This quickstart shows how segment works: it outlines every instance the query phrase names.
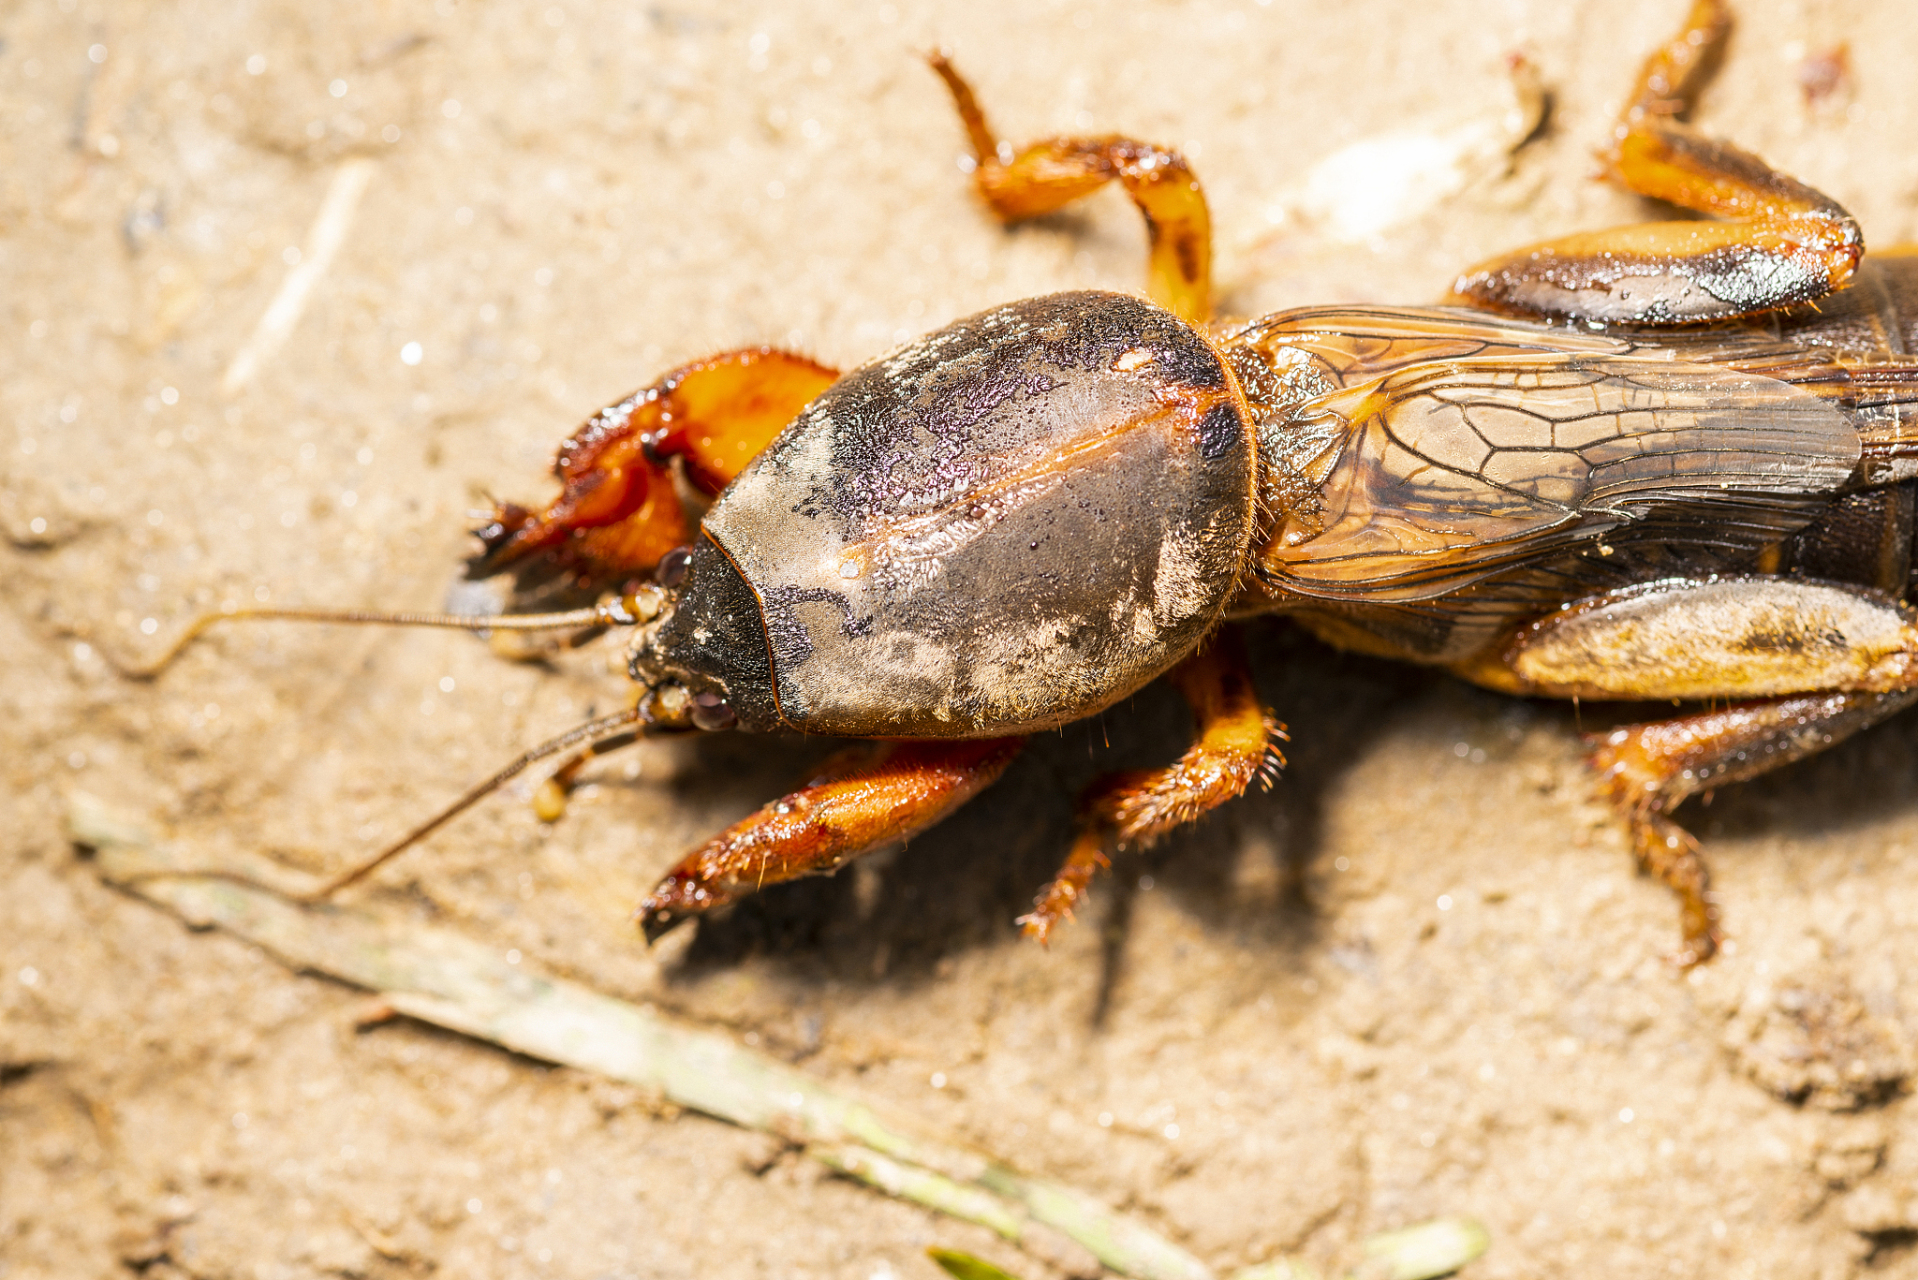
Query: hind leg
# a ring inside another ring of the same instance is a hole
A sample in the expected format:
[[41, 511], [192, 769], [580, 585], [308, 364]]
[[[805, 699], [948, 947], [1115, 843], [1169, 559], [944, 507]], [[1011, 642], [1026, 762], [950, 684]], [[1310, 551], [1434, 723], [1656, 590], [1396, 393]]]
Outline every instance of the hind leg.
[[1673, 959], [1686, 968], [1709, 959], [1719, 946], [1718, 911], [1709, 894], [1709, 872], [1698, 842], [1667, 815], [1688, 796], [1726, 784], [1750, 779], [1828, 748], [1918, 700], [1918, 690], [1889, 693], [1833, 693], [1771, 699], [1673, 719], [1625, 726], [1592, 738], [1591, 765], [1598, 774], [1603, 794], [1626, 821], [1641, 869], [1674, 891], [1680, 902], [1683, 944]]
[[1682, 31], [1647, 60], [1605, 160], [1611, 177], [1631, 191], [1720, 219], [1649, 223], [1554, 239], [1478, 265], [1456, 281], [1452, 301], [1526, 315], [1606, 322], [1678, 324], [1735, 318], [1811, 302], [1849, 283], [1865, 248], [1857, 222], [1836, 201], [1730, 144], [1704, 137], [1676, 121], [1694, 98], [1731, 24], [1724, 0], [1696, 0]]
[[1784, 578], [1752, 577], [1664, 583], [1591, 598], [1540, 620], [1491, 658], [1457, 670], [1466, 678], [1514, 693], [1610, 700], [1742, 700], [1734, 705], [1618, 729], [1593, 741], [1592, 761], [1604, 794], [1627, 824], [1640, 866], [1679, 895], [1684, 940], [1676, 960], [1690, 966], [1709, 958], [1718, 946], [1717, 912], [1709, 897], [1709, 874], [1697, 841], [1668, 816], [1687, 797], [1711, 788], [1753, 778], [1818, 752], [1918, 700], [1918, 616], [1869, 589]]

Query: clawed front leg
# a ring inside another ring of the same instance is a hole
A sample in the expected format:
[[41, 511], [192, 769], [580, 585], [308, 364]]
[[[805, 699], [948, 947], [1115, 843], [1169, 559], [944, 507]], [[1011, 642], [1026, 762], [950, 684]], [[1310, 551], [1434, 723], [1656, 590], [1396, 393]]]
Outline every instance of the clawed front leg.
[[476, 531], [486, 549], [486, 569], [503, 569], [541, 552], [557, 555], [564, 562], [614, 580], [649, 574], [668, 552], [693, 540], [674, 486], [669, 463], [680, 458], [690, 485], [714, 496], [812, 400], [838, 377], [836, 371], [800, 355], [770, 348], [754, 348], [717, 355], [685, 366], [593, 416], [562, 445], [554, 468], [563, 492], [538, 513], [511, 503], [500, 504], [489, 523]]
[[1452, 300], [1502, 311], [1589, 321], [1674, 324], [1730, 319], [1815, 301], [1849, 283], [1865, 249], [1857, 222], [1834, 200], [1732, 145], [1699, 135], [1676, 120], [1690, 106], [1731, 24], [1724, 0], [1696, 0], [1681, 32], [1647, 60], [1605, 159], [1611, 178], [1637, 193], [1723, 220], [1649, 223], [1554, 239], [1489, 261], [1458, 278]]
[[1197, 728], [1196, 741], [1177, 762], [1163, 769], [1112, 774], [1095, 782], [1080, 799], [1079, 832], [1062, 870], [1036, 900], [1033, 911], [1019, 920], [1027, 935], [1044, 943], [1053, 929], [1072, 915], [1097, 871], [1109, 865], [1108, 848], [1142, 846], [1242, 793], [1257, 778], [1271, 780], [1284, 762], [1273, 742], [1285, 738], [1284, 729], [1261, 704], [1249, 676], [1243, 645], [1235, 629], [1228, 627], [1215, 634], [1205, 649], [1184, 661], [1170, 676], [1193, 710]]
[[829, 874], [856, 857], [924, 831], [997, 779], [1023, 745], [1022, 737], [969, 741], [916, 741], [857, 746], [832, 756], [807, 784], [725, 831], [683, 859], [640, 906], [636, 914], [648, 942], [653, 941], [684, 920], [777, 883], [809, 875]]
[[927, 60], [948, 86], [975, 153], [974, 181], [981, 197], [1002, 222], [1010, 224], [1054, 212], [1094, 192], [1109, 181], [1119, 181], [1144, 217], [1149, 239], [1149, 297], [1187, 320], [1204, 321], [1211, 315], [1211, 235], [1209, 214], [1202, 190], [1188, 163], [1174, 150], [1120, 136], [1045, 139], [1017, 151], [994, 135], [972, 90], [943, 53], [934, 52]]

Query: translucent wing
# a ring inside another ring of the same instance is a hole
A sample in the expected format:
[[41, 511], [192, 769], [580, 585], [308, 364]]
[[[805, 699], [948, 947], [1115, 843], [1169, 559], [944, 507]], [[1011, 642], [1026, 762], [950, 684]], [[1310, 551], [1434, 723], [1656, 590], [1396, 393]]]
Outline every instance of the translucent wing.
[[1579, 548], [1647, 539], [1757, 550], [1806, 523], [1853, 474], [1860, 460], [1861, 439], [1845, 413], [1810, 390], [1745, 370], [1655, 358], [1578, 352], [1534, 355], [1509, 354], [1423, 362], [1324, 394], [1262, 434], [1274, 491], [1285, 495], [1260, 565], [1272, 583], [1309, 596], [1384, 602], [1429, 600], [1515, 567], [1537, 564]]

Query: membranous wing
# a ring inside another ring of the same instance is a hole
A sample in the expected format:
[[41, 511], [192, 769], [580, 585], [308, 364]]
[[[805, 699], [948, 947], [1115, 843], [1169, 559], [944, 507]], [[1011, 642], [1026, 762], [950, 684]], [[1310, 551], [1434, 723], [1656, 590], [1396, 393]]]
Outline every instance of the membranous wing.
[[1379, 601], [1427, 601], [1509, 569], [1587, 549], [1603, 556], [1615, 545], [1649, 539], [1756, 551], [1806, 523], [1856, 471], [1862, 446], [1847, 415], [1808, 389], [1744, 370], [1664, 358], [1587, 352], [1495, 355], [1422, 362], [1315, 397], [1260, 433], [1274, 522], [1258, 560], [1270, 583], [1308, 596]]

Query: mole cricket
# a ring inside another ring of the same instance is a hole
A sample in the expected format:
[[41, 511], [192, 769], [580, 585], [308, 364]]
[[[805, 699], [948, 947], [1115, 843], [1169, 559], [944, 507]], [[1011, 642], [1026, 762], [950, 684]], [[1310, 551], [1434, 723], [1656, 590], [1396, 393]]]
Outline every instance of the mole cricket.
[[[1070, 915], [1114, 850], [1149, 842], [1275, 775], [1283, 731], [1249, 681], [1238, 619], [1282, 613], [1336, 647], [1436, 667], [1515, 696], [1695, 704], [1592, 739], [1590, 763], [1643, 868], [1680, 899], [1682, 965], [1709, 959], [1721, 939], [1701, 846], [1670, 815], [1685, 798], [1813, 754], [1918, 700], [1918, 616], [1911, 605], [1918, 452], [1918, 257], [1865, 253], [1857, 222], [1831, 198], [1681, 122], [1731, 21], [1721, 0], [1696, 0], [1680, 31], [1646, 59], [1603, 156], [1612, 181], [1703, 216], [1565, 236], [1479, 264], [1439, 307], [1307, 306], [1244, 322], [1212, 315], [1210, 217], [1197, 177], [1178, 152], [1126, 137], [1050, 138], [1018, 150], [997, 139], [968, 85], [942, 53], [930, 56], [970, 139], [977, 196], [1006, 225], [1055, 211], [1116, 180], [1146, 219], [1149, 299], [1091, 290], [1032, 298], [973, 315], [844, 374], [792, 352], [759, 346], [698, 360], [596, 413], [559, 448], [560, 495], [539, 509], [501, 502], [479, 530], [478, 572], [588, 587], [597, 604], [532, 613], [533, 585], [505, 613], [483, 616], [257, 607], [203, 615], [148, 673], [216, 622], [245, 617], [590, 635], [625, 631], [630, 704], [535, 747], [385, 850], [317, 891], [323, 897], [361, 878], [538, 760], [566, 757], [539, 795], [549, 817], [586, 759], [649, 734], [792, 731], [854, 740], [801, 786], [687, 854], [637, 910], [647, 939], [770, 884], [823, 872], [933, 825], [996, 780], [1030, 735], [1094, 715], [1163, 676], [1187, 699], [1197, 722], [1192, 745], [1168, 767], [1102, 777], [1079, 798], [1076, 840], [1020, 925], [1040, 941]], [[695, 523], [678, 488], [713, 500]]]

